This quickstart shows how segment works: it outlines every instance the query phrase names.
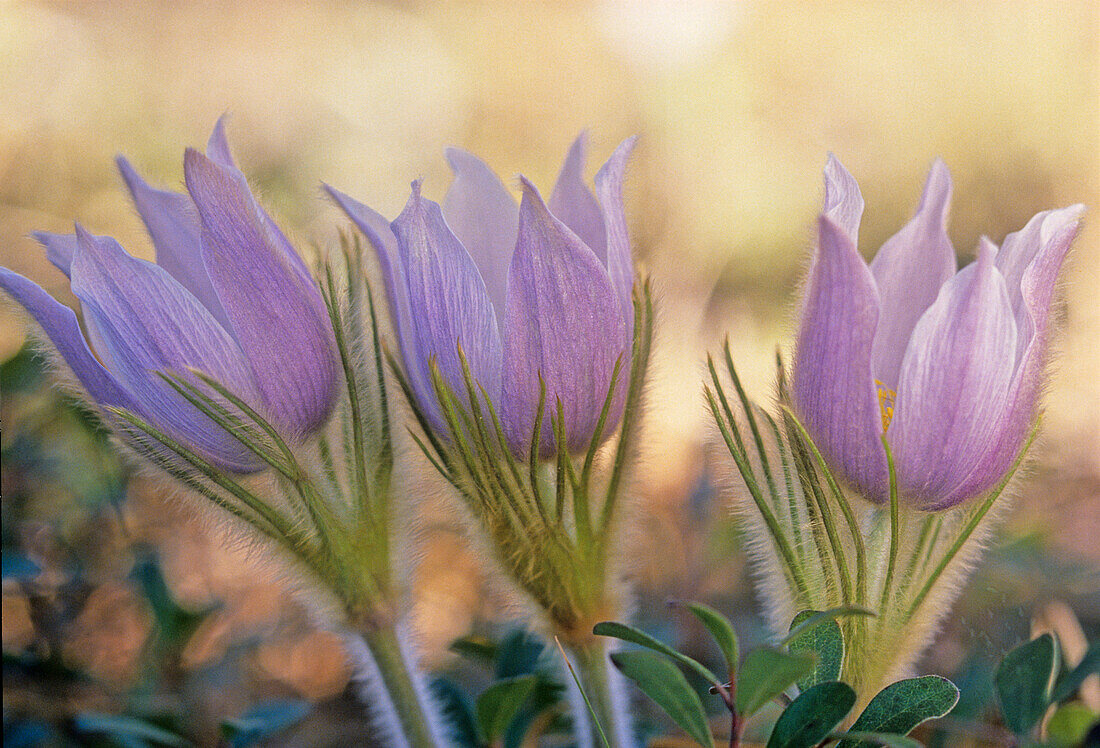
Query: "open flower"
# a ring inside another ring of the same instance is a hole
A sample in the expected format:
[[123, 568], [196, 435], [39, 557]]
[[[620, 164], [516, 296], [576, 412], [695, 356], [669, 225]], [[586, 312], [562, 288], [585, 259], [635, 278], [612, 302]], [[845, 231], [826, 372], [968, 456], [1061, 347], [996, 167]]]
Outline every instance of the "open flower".
[[855, 180], [832, 156], [825, 170], [825, 209], [819, 220], [819, 244], [809, 275], [792, 376], [792, 397], [796, 408], [829, 463], [872, 501], [888, 498], [888, 466], [881, 438], [885, 432], [895, 463], [900, 498], [919, 509], [944, 509], [989, 490], [1010, 468], [1029, 432], [1045, 362], [1050, 308], [1058, 271], [1078, 228], [1083, 205], [1039, 213], [1021, 230], [1008, 236], [1000, 249], [983, 236], [976, 261], [956, 273], [955, 252], [945, 230], [952, 183], [944, 163], [934, 162], [916, 215], [901, 231], [885, 243], [868, 267], [857, 250], [857, 235], [864, 203]]
[[544, 456], [554, 453], [555, 443], [551, 421], [561, 411], [569, 450], [576, 452], [589, 447], [611, 385], [616, 362], [622, 361], [604, 431], [609, 434], [620, 420], [629, 371], [633, 323], [631, 295], [633, 268], [621, 196], [623, 174], [634, 140], [628, 140], [619, 147], [595, 177], [597, 200], [584, 183], [585, 135], [580, 136], [569, 151], [548, 205], [531, 183], [521, 177], [523, 195], [519, 206], [495, 174], [481, 161], [467, 152], [449, 148], [446, 157], [456, 175], [442, 206], [422, 197], [418, 180], [403, 212], [391, 223], [367, 207], [329, 187], [329, 192], [369, 239], [379, 256], [405, 370], [418, 403], [438, 430], [443, 426], [431, 383], [430, 361], [434, 360], [446, 383], [460, 394], [465, 392], [461, 356], [465, 356], [471, 373], [496, 408], [512, 450], [523, 458], [530, 448], [540, 402], [540, 377], [545, 386], [545, 411], [539, 447]]
[[26, 278], [0, 267], [0, 286], [32, 315], [90, 396], [100, 405], [128, 409], [222, 468], [240, 473], [260, 469], [256, 455], [170, 388], [156, 373], [198, 370], [217, 380], [269, 420], [287, 438], [298, 441], [325, 423], [337, 396], [338, 366], [331, 325], [316, 285], [300, 257], [251, 194], [244, 176], [233, 164], [220, 120], [208, 143], [207, 156], [188, 148], [184, 160], [187, 195], [152, 189], [122, 157], [117, 163], [156, 248], [157, 264], [131, 257], [114, 239], [92, 235], [77, 224], [75, 235], [37, 234], [50, 260], [70, 278], [72, 292], [81, 301], [87, 337], [82, 333], [75, 314]]

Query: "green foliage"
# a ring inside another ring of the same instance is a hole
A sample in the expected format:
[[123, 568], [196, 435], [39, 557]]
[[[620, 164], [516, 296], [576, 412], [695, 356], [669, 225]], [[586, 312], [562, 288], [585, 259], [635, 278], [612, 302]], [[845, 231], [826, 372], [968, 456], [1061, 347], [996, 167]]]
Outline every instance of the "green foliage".
[[234, 748], [242, 748], [255, 745], [288, 729], [302, 720], [311, 711], [311, 704], [305, 701], [276, 699], [257, 703], [239, 717], [223, 721], [221, 728], [222, 737]]
[[616, 622], [600, 622], [593, 629], [593, 634], [615, 638], [642, 646], [671, 658], [694, 671], [709, 683], [715, 686], [721, 686], [721, 681], [708, 668], [692, 658], [683, 654], [636, 628]]
[[95, 735], [104, 737], [119, 745], [129, 748], [137, 748], [143, 746], [167, 746], [172, 748], [190, 745], [189, 741], [174, 732], [162, 728], [148, 721], [133, 716], [90, 713], [81, 713], [75, 717], [72, 724], [73, 730], [78, 733], [89, 737]]
[[1055, 746], [1074, 746], [1083, 745], [1087, 734], [1094, 725], [1100, 724], [1100, 715], [1087, 706], [1079, 702], [1072, 702], [1062, 706], [1055, 711], [1048, 722], [1046, 728], [1047, 735], [1050, 743]]
[[846, 684], [835, 681], [820, 683], [806, 690], [785, 709], [775, 724], [766, 748], [811, 748], [823, 740], [850, 712], [856, 701], [855, 691]]
[[996, 672], [994, 681], [1006, 727], [1017, 735], [1024, 735], [1030, 732], [1042, 718], [1051, 701], [1052, 690], [1059, 666], [1059, 655], [1057, 643], [1053, 635], [1048, 633], [1017, 647], [1005, 655]]
[[744, 717], [752, 716], [763, 706], [784, 692], [798, 681], [813, 672], [816, 662], [816, 655], [810, 652], [792, 653], [770, 648], [759, 648], [749, 652], [742, 663], [737, 682], [736, 704], [737, 712]]
[[736, 633], [730, 621], [722, 614], [710, 607], [699, 603], [689, 603], [686, 608], [705, 626], [720, 648], [726, 661], [729, 680], [733, 681], [736, 677], [737, 666], [739, 659], [739, 649]]
[[[959, 689], [950, 681], [934, 674], [899, 681], [887, 686], [874, 697], [850, 729], [852, 733], [870, 732], [906, 735], [918, 725], [928, 720], [944, 716], [952, 710], [959, 698]], [[840, 748], [851, 748], [875, 744], [865, 739], [851, 736], [840, 743]]]
[[533, 691], [537, 683], [537, 678], [531, 674], [504, 679], [490, 686], [477, 700], [476, 709], [478, 723], [482, 734], [489, 743], [495, 743], [501, 738], [516, 715]]
[[653, 700], [697, 743], [708, 748], [713, 748], [714, 742], [701, 701], [696, 693], [687, 682], [680, 670], [665, 658], [657, 654], [644, 651], [614, 653], [610, 658], [619, 670]]
[[[791, 627], [792, 634], [786, 640], [788, 650], [793, 653], [812, 652], [816, 655], [816, 664], [810, 673], [796, 682], [800, 690], [805, 691], [816, 685], [838, 680], [842, 669], [845, 649], [843, 635], [839, 625], [835, 619], [810, 621], [820, 615], [812, 611], [802, 611], [792, 620]], [[805, 623], [811, 624], [807, 627], [801, 627]]]
[[1087, 650], [1085, 654], [1076, 667], [1069, 671], [1063, 671], [1057, 680], [1052, 692], [1051, 702], [1062, 702], [1073, 694], [1081, 685], [1085, 679], [1091, 675], [1100, 673], [1100, 643], [1093, 643]]

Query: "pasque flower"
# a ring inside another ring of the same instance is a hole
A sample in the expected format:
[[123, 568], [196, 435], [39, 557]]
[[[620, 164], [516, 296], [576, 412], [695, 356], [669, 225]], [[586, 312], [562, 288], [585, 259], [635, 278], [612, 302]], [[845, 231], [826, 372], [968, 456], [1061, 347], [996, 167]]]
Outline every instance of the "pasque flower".
[[633, 325], [631, 294], [633, 269], [621, 194], [624, 169], [634, 141], [623, 142], [595, 177], [596, 198], [582, 180], [586, 142], [583, 133], [570, 149], [548, 204], [531, 183], [521, 176], [522, 200], [518, 206], [499, 178], [479, 159], [463, 150], [449, 149], [446, 157], [456, 177], [441, 205], [422, 197], [418, 180], [402, 213], [392, 222], [333, 188], [328, 191], [370, 240], [379, 258], [407, 376], [418, 403], [438, 429], [442, 423], [431, 382], [432, 359], [447, 384], [457, 392], [465, 393], [461, 358], [464, 354], [471, 374], [495, 406], [512, 450], [523, 457], [530, 448], [544, 382], [546, 411], [540, 438], [540, 453], [549, 455], [556, 449], [551, 422], [560, 410], [570, 451], [586, 449], [595, 432], [617, 361], [622, 361], [604, 431], [609, 434], [620, 420], [628, 374]]
[[316, 285], [301, 258], [253, 196], [231, 157], [220, 120], [210, 138], [206, 155], [188, 148], [184, 161], [187, 194], [157, 190], [145, 183], [124, 158], [117, 163], [156, 249], [156, 264], [130, 256], [113, 238], [92, 235], [77, 224], [75, 235], [36, 234], [51, 262], [69, 277], [74, 295], [82, 302], [86, 338], [74, 313], [28, 279], [0, 267], [0, 286], [32, 315], [85, 390], [100, 405], [130, 410], [217, 466], [237, 473], [259, 469], [255, 454], [171, 389], [156, 373], [198, 370], [213, 378], [258, 411], [288, 438], [297, 441], [324, 424], [337, 395], [338, 366], [331, 324]]
[[792, 376], [792, 397], [797, 411], [829, 463], [870, 499], [881, 502], [889, 496], [888, 464], [881, 437], [885, 433], [895, 465], [900, 499], [919, 509], [944, 509], [989, 490], [1010, 468], [1029, 432], [1044, 369], [1052, 296], [1060, 267], [1077, 230], [1084, 207], [1079, 205], [1037, 214], [1018, 232], [1008, 235], [999, 249], [983, 236], [976, 260], [956, 273], [955, 252], [945, 230], [952, 184], [945, 164], [934, 162], [918, 210], [911, 221], [882, 246], [869, 266], [857, 251], [858, 228], [864, 204], [855, 179], [831, 156], [825, 171], [825, 209], [819, 219], [819, 243], [809, 274]]

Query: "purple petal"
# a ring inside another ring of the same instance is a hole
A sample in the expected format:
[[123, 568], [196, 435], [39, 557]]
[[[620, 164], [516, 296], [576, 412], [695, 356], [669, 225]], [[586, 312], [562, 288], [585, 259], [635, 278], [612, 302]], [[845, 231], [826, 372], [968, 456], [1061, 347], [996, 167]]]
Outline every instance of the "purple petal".
[[548, 203], [551, 213], [568, 227], [590, 247], [602, 263], [606, 265], [607, 241], [603, 218], [600, 206], [584, 181], [585, 158], [587, 143], [587, 133], [582, 132], [573, 143], [567, 155]]
[[382, 272], [387, 297], [389, 301], [391, 320], [410, 382], [421, 406], [433, 413], [435, 422], [439, 423], [427, 366], [428, 355], [421, 355], [417, 343], [417, 336], [413, 326], [407, 278], [396, 238], [387, 219], [375, 211], [334, 188], [325, 185], [324, 189], [364, 234], [374, 249]]
[[1009, 470], [1029, 432], [1042, 382], [1042, 373], [1047, 357], [1048, 325], [1052, 295], [1060, 267], [1077, 232], [1084, 206], [1076, 205], [1061, 210], [1039, 213], [1022, 231], [1008, 236], [997, 258], [997, 264], [1004, 274], [1017, 328], [1016, 365], [1009, 396], [1004, 425], [992, 449], [988, 450], [973, 477], [957, 490], [960, 495], [975, 495], [988, 488], [979, 481], [988, 475], [1000, 476]]
[[497, 315], [498, 325], [502, 323], [506, 294], [509, 265], [515, 245], [518, 221], [518, 208], [514, 199], [494, 172], [476, 156], [457, 148], [448, 148], [445, 156], [456, 176], [444, 199], [442, 209], [447, 225], [469, 254], [478, 269]]
[[946, 227], [951, 191], [951, 178], [945, 164], [938, 158], [931, 167], [920, 205], [913, 219], [883, 245], [870, 264], [882, 302], [873, 350], [873, 369], [875, 377], [891, 389], [897, 389], [899, 372], [910, 336], [918, 320], [936, 299], [941, 287], [956, 273], [955, 251], [946, 232]]
[[[466, 392], [458, 349], [461, 345], [473, 378], [483, 386], [494, 403], [499, 402], [501, 349], [500, 335], [493, 306], [482, 278], [470, 256], [445, 222], [439, 204], [421, 197], [420, 182], [416, 181], [405, 209], [391, 225], [401, 254], [406, 276], [416, 350], [421, 358], [406, 362], [407, 368], [427, 367], [428, 358], [434, 356], [447, 383], [463, 398]], [[435, 398], [431, 394], [423, 402], [432, 402]]]
[[330, 321], [316, 285], [287, 256], [297, 257], [282, 234], [259, 208], [239, 172], [221, 165], [190, 148], [185, 155], [185, 179], [202, 221], [201, 243], [204, 263], [230, 323], [230, 328], [244, 352], [264, 402], [267, 416], [294, 439], [314, 431], [326, 420], [335, 400], [338, 375], [335, 347]]
[[830, 152], [824, 172], [825, 180], [825, 197], [823, 214], [843, 229], [850, 238], [852, 245], [858, 247], [858, 231], [864, 206], [864, 202], [856, 180]]
[[228, 320], [204, 266], [200, 245], [200, 221], [194, 204], [188, 195], [151, 188], [140, 176], [125, 158], [117, 157], [116, 163], [156, 249], [157, 264], [164, 268], [189, 291], [224, 325], [228, 326]]
[[44, 246], [48, 260], [68, 277], [72, 274], [70, 268], [77, 247], [77, 240], [74, 234], [57, 234], [45, 232], [32, 232], [33, 237]]
[[[574, 452], [587, 448], [608, 393], [614, 365], [619, 358], [630, 355], [625, 345], [626, 319], [613, 281], [590, 248], [550, 212], [533, 186], [522, 179], [524, 193], [520, 209], [519, 237], [510, 272], [506, 315], [502, 421], [513, 449], [519, 454], [527, 453], [538, 409], [540, 375], [546, 386], [546, 406], [540, 449], [544, 457], [553, 453], [556, 447], [550, 423], [560, 401], [565, 423], [567, 445]], [[607, 425], [609, 431], [619, 423], [626, 378], [624, 368]]]
[[72, 370], [79, 382], [94, 400], [102, 405], [124, 408], [134, 411], [140, 410], [134, 400], [118, 381], [93, 355], [81, 331], [76, 315], [71, 309], [57, 301], [39, 286], [26, 278], [0, 266], [0, 287], [28, 311]]
[[227, 168], [238, 169], [232, 158], [225, 130], [225, 122], [228, 116], [223, 114], [216, 122], [208, 142], [206, 151], [208, 158]]
[[606, 233], [607, 256], [606, 267], [620, 302], [626, 322], [624, 333], [628, 347], [632, 341], [634, 316], [631, 295], [634, 279], [634, 267], [622, 196], [626, 165], [636, 143], [637, 137], [632, 137], [622, 142], [595, 176], [596, 191], [601, 206]]
[[897, 470], [900, 496], [926, 510], [951, 507], [974, 494], [959, 490], [965, 486], [989, 488], [1001, 475], [989, 472], [986, 458], [1004, 428], [1013, 375], [1017, 334], [1007, 287], [994, 262], [996, 247], [983, 237], [977, 261], [961, 271], [944, 286], [938, 298], [916, 325], [902, 365], [894, 416], [888, 432]]
[[184, 373], [190, 368], [204, 371], [246, 401], [257, 402], [251, 375], [236, 342], [198, 301], [161, 267], [128, 255], [112, 238], [92, 236], [77, 226], [78, 249], [72, 264], [72, 291], [81, 301], [87, 321], [98, 331], [97, 345], [102, 344], [115, 376], [140, 406], [139, 413], [219, 463], [240, 470], [256, 469], [256, 460], [240, 443], [183, 400], [155, 375], [156, 370]]
[[879, 297], [871, 272], [859, 254], [849, 231], [825, 214], [819, 218], [819, 245], [811, 267], [792, 371], [792, 395], [794, 404], [808, 431], [828, 461], [869, 498], [881, 502], [888, 494], [888, 476], [885, 452], [881, 444], [882, 416], [871, 367], [873, 339], [879, 315]]

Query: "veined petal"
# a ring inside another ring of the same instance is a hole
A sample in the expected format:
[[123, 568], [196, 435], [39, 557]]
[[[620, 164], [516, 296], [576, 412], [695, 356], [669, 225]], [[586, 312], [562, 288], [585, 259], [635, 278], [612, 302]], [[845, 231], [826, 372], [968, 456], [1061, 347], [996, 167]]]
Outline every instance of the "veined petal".
[[573, 143], [566, 157], [548, 203], [551, 213], [568, 227], [590, 247], [603, 264], [607, 265], [607, 238], [600, 206], [584, 181], [584, 173], [587, 143], [587, 132], [582, 132]]
[[636, 143], [637, 137], [631, 137], [621, 143], [605, 164], [600, 169], [595, 178], [596, 191], [601, 207], [606, 234], [607, 255], [606, 264], [607, 270], [620, 302], [626, 322], [624, 333], [628, 348], [633, 338], [633, 324], [634, 318], [631, 296], [634, 280], [634, 267], [622, 196], [626, 165]]
[[77, 240], [74, 234], [57, 234], [46, 232], [32, 232], [32, 236], [45, 248], [47, 259], [67, 276], [71, 276], [71, 264], [77, 248]]
[[391, 225], [401, 254], [407, 281], [410, 308], [417, 310], [411, 319], [416, 338], [416, 349], [423, 361], [434, 356], [445, 379], [461, 398], [466, 394], [458, 346], [461, 345], [472, 375], [485, 389], [494, 403], [499, 402], [501, 355], [501, 341], [493, 306], [482, 278], [469, 254], [444, 221], [442, 210], [436, 202], [422, 198], [419, 181], [413, 183], [411, 196], [404, 210]]
[[503, 313], [506, 297], [508, 270], [516, 240], [518, 221], [518, 208], [514, 199], [494, 172], [476, 156], [458, 148], [448, 148], [445, 153], [455, 177], [443, 201], [442, 210], [447, 225], [469, 254], [482, 278], [487, 292], [496, 312], [498, 327], [503, 323]]
[[124, 157], [116, 157], [116, 163], [156, 249], [157, 264], [164, 268], [202, 303], [224, 325], [228, 326], [228, 320], [204, 266], [200, 245], [200, 221], [194, 204], [188, 195], [151, 188]]
[[228, 318], [232, 332], [244, 352], [272, 422], [296, 439], [316, 429], [326, 420], [335, 400], [338, 371], [331, 325], [317, 287], [308, 275], [304, 277], [288, 259], [289, 244], [258, 206], [239, 173], [188, 148], [185, 158], [185, 179], [202, 221], [201, 243], [204, 262]]
[[888, 495], [888, 476], [885, 452], [881, 443], [883, 421], [877, 392], [871, 371], [872, 345], [879, 314], [879, 297], [871, 272], [859, 254], [849, 230], [827, 215], [819, 217], [819, 246], [811, 267], [792, 371], [792, 398], [810, 434], [832, 466], [839, 466], [845, 477], [870, 499], [881, 501]]
[[864, 206], [864, 202], [856, 180], [830, 152], [824, 172], [825, 180], [825, 197], [823, 214], [844, 230], [851, 240], [852, 245], [858, 247], [858, 231]]
[[870, 264], [871, 272], [875, 278], [881, 300], [880, 315], [873, 348], [873, 369], [875, 377], [891, 389], [897, 389], [899, 372], [910, 336], [918, 320], [936, 299], [941, 287], [956, 273], [955, 252], [946, 231], [946, 225], [952, 188], [950, 174], [945, 164], [938, 158], [933, 164], [926, 183], [920, 205], [913, 219], [883, 245]]
[[[551, 423], [560, 401], [568, 446], [574, 452], [587, 448], [608, 393], [615, 361], [631, 354], [625, 343], [626, 321], [618, 293], [606, 269], [587, 245], [549, 211], [533, 185], [521, 177], [524, 193], [521, 203], [519, 233], [509, 277], [504, 348], [502, 423], [515, 453], [524, 454], [529, 447], [538, 409], [540, 375], [546, 386], [545, 412], [540, 451], [545, 457], [556, 451]], [[626, 377], [622, 375], [607, 424], [609, 431], [619, 423]]]
[[390, 226], [390, 222], [380, 214], [336, 189], [326, 185], [324, 189], [364, 234], [374, 249], [382, 272], [386, 295], [389, 300], [391, 319], [406, 371], [420, 405], [438, 418], [433, 390], [430, 381], [426, 354], [421, 355], [413, 322], [409, 299], [409, 290], [403, 261], [399, 249], [397, 239]]
[[958, 490], [965, 485], [988, 489], [1004, 472], [989, 472], [986, 457], [1004, 428], [1014, 368], [1017, 334], [1007, 287], [994, 262], [996, 247], [983, 237], [978, 260], [951, 279], [916, 326], [902, 365], [894, 415], [888, 434], [897, 467], [899, 492], [903, 499], [927, 510], [950, 507], [971, 496]]
[[[1016, 365], [1008, 398], [1007, 411], [992, 448], [986, 451], [977, 470], [956, 492], [961, 495], [976, 495], [986, 488], [982, 481], [989, 475], [1003, 475], [1010, 468], [1030, 430], [1042, 381], [1042, 373], [1047, 357], [1048, 328], [1051, 300], [1058, 272], [1077, 231], [1084, 206], [1076, 205], [1063, 209], [1041, 213], [1021, 231], [1008, 237], [997, 258], [997, 264], [1004, 274], [1017, 328]], [[1031, 247], [1021, 246], [1026, 242], [1035, 242]]]
[[76, 316], [73, 310], [57, 301], [39, 286], [26, 278], [0, 266], [0, 287], [18, 303], [23, 306], [45, 333], [82, 386], [95, 401], [103, 405], [124, 408], [138, 412], [139, 408], [129, 393], [107, 369], [102, 366], [92, 353], [82, 333]]
[[112, 238], [92, 236], [77, 225], [78, 249], [72, 263], [72, 291], [81, 301], [87, 320], [98, 332], [97, 344], [105, 345], [114, 375], [150, 420], [218, 462], [240, 472], [257, 468], [255, 458], [236, 440], [185, 401], [154, 374], [159, 370], [185, 374], [190, 367], [203, 371], [249, 402], [257, 401], [253, 380], [238, 345], [202, 304], [160, 266], [129, 256]]

